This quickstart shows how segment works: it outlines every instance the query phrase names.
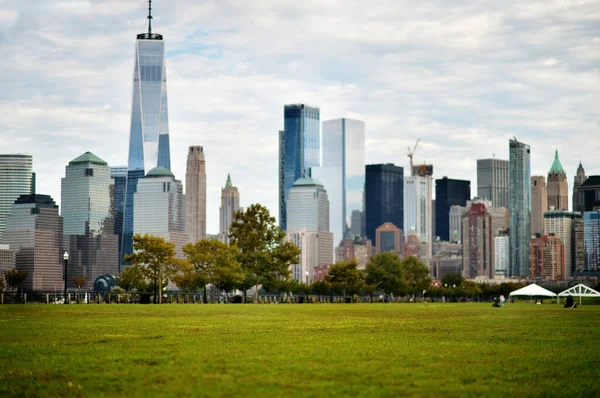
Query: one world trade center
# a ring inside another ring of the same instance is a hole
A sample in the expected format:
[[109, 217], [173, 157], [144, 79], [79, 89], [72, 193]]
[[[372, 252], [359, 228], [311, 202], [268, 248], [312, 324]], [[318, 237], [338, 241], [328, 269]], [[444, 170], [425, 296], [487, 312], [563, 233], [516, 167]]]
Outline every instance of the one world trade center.
[[130, 131], [129, 154], [123, 222], [123, 231], [121, 253], [121, 261], [125, 254], [132, 254], [133, 218], [134, 207], [133, 200], [139, 179], [144, 177], [145, 173], [158, 166], [170, 169], [170, 147], [169, 140], [165, 46], [163, 36], [152, 32], [151, 0], [149, 1], [148, 32], [137, 35], [133, 81], [132, 112]]

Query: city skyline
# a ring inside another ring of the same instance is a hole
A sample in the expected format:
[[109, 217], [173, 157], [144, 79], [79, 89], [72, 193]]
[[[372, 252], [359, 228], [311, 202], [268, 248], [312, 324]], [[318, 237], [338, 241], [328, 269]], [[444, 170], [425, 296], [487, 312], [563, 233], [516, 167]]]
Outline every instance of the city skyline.
[[[237, 185], [244, 194], [241, 206], [261, 202], [277, 217], [277, 131], [282, 128], [281, 107], [285, 104], [302, 102], [320, 107], [322, 120], [345, 117], [363, 120], [368, 126], [366, 134], [366, 163], [393, 163], [407, 168], [406, 147], [421, 138], [414, 163], [429, 162], [435, 166], [434, 178], [468, 179], [476, 187], [476, 158], [508, 158], [507, 140], [513, 135], [532, 146], [531, 175], [547, 175], [557, 146], [571, 188], [580, 158], [588, 176], [600, 173], [600, 161], [594, 157], [596, 145], [584, 138], [597, 133], [597, 119], [590, 98], [598, 97], [598, 78], [592, 71], [594, 50], [587, 48], [598, 29], [584, 17], [599, 10], [597, 6], [568, 7], [570, 18], [563, 17], [565, 10], [548, 5], [543, 12], [510, 5], [500, 12], [487, 14], [483, 8], [460, 9], [455, 20], [439, 19], [445, 12], [424, 4], [413, 10], [401, 4], [384, 12], [373, 9], [372, 18], [383, 27], [396, 27], [400, 33], [385, 36], [369, 24], [355, 37], [303, 29], [295, 49], [311, 55], [316, 65], [308, 65], [301, 54], [291, 54], [277, 42], [268, 48], [278, 24], [301, 23], [309, 11], [306, 5], [294, 4], [275, 9], [265, 5], [255, 11], [245, 4], [210, 10], [184, 1], [176, 4], [154, 1], [154, 31], [166, 35], [169, 88], [172, 170], [177, 177], [185, 174], [184, 152], [189, 145], [202, 144], [212, 156], [207, 169], [207, 232], [217, 233], [221, 185], [229, 172], [236, 176]], [[0, 47], [9, 57], [1, 62], [5, 71], [1, 80], [6, 90], [0, 115], [1, 153], [31, 153], [39, 192], [51, 195], [60, 205], [60, 180], [66, 163], [87, 150], [115, 166], [127, 164], [127, 145], [118, 145], [128, 139], [131, 107], [132, 36], [146, 29], [146, 3], [142, 1], [71, 6], [50, 2], [33, 10], [24, 10], [9, 0], [1, 16]], [[358, 30], [364, 10], [358, 4], [337, 17], [332, 8], [322, 7], [318, 12], [324, 26], [355, 16]], [[276, 25], [248, 23], [271, 10]], [[331, 62], [336, 48], [343, 52], [327, 71], [318, 68]], [[414, 29], [415, 24], [432, 25], [436, 28], [426, 34]], [[539, 52], [529, 52], [534, 37], [542, 38]], [[273, 64], [282, 56], [284, 73], [273, 71]], [[433, 57], [440, 70], [421, 66]], [[219, 27], [215, 21], [224, 14], [232, 15]], [[190, 27], [191, 20], [200, 21], [203, 31]], [[560, 35], [573, 26], [582, 26], [576, 33]], [[360, 52], [357, 48], [374, 40], [378, 42]], [[246, 57], [254, 49], [264, 59]], [[566, 145], [565, 135], [582, 145]], [[260, 145], [261, 151], [246, 151], [250, 145]], [[453, 99], [438, 100], [451, 90]], [[428, 43], [427, 34], [436, 36], [435, 44]], [[22, 45], [25, 36], [37, 38]], [[483, 55], [474, 62], [473, 53]], [[525, 20], [531, 29], [526, 35]], [[472, 28], [484, 24], [482, 31]]]

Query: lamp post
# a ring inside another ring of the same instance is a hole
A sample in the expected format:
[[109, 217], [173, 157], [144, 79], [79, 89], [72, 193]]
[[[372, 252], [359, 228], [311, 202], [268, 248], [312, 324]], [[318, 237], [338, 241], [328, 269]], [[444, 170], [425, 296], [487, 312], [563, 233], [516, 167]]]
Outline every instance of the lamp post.
[[65, 251], [63, 255], [64, 265], [64, 304], [68, 304], [67, 297], [67, 273], [69, 257], [69, 253]]
[[305, 273], [306, 277], [306, 303], [308, 303], [308, 297], [309, 293], [308, 288], [309, 282], [309, 273], [308, 269]]

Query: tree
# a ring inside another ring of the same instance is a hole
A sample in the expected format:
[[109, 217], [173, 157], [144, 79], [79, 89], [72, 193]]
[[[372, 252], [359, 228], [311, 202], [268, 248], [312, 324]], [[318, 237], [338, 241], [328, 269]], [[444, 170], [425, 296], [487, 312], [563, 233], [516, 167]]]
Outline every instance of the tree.
[[144, 281], [143, 275], [142, 271], [139, 266], [132, 265], [127, 267], [122, 271], [117, 279], [117, 285], [125, 291], [126, 295], [126, 301], [129, 302], [129, 295], [131, 291], [135, 288], [139, 287]]
[[6, 287], [6, 282], [4, 278], [4, 275], [0, 275], [0, 292], [4, 291]]
[[77, 303], [78, 301], [79, 303], [79, 291], [85, 284], [87, 280], [87, 275], [80, 276], [80, 277], [73, 275], [72, 278], [72, 280], [76, 286]]
[[160, 283], [162, 292], [162, 285], [172, 279], [178, 271], [180, 264], [175, 258], [175, 244], [167, 241], [163, 238], [146, 234], [143, 236], [136, 234], [132, 237], [134, 253], [124, 256], [124, 260], [132, 263], [132, 265], [140, 267], [143, 277], [144, 277], [154, 282], [154, 302], [162, 303], [162, 294], [158, 294], [159, 284]]
[[392, 252], [384, 252], [386, 253], [377, 254], [371, 257], [370, 261], [366, 268], [366, 283], [376, 286], [380, 290], [388, 294], [404, 295], [407, 291], [407, 284], [405, 272], [405, 268], [399, 255]]
[[441, 282], [443, 287], [461, 286], [464, 280], [464, 279], [460, 273], [448, 273], [442, 278]]
[[[203, 239], [195, 243], [190, 243], [184, 246], [183, 250], [187, 257], [189, 264], [195, 269], [202, 279], [223, 291], [231, 291], [243, 282], [245, 274], [238, 260], [239, 251], [236, 246], [230, 246], [220, 241], [212, 239]], [[212, 293], [212, 301], [215, 301], [213, 288]]]
[[419, 261], [417, 257], [413, 256], [409, 256], [402, 261], [402, 265], [405, 273], [406, 283], [408, 286], [408, 293], [419, 293], [429, 288], [431, 284], [430, 270], [428, 266]]
[[275, 218], [270, 215], [269, 210], [259, 204], [253, 204], [243, 212], [239, 211], [235, 214], [233, 222], [230, 227], [229, 236], [232, 244], [239, 248], [238, 260], [246, 274], [242, 286], [246, 287], [250, 283], [256, 284], [255, 300], [258, 300], [258, 285], [267, 284], [275, 279], [288, 277], [290, 266], [299, 262], [298, 258], [301, 252], [299, 248], [291, 242], [283, 242], [285, 234], [280, 227], [275, 224]]
[[354, 292], [359, 291], [362, 285], [363, 279], [363, 274], [358, 268], [357, 260], [353, 259], [349, 261], [339, 261], [331, 266], [329, 268], [327, 276], [325, 278], [330, 284], [340, 284], [343, 288], [343, 296], [345, 299], [347, 291]]
[[18, 270], [14, 267], [13, 269], [7, 270], [4, 274], [7, 284], [12, 291], [17, 290], [18, 288], [27, 277], [28, 273], [25, 271]]

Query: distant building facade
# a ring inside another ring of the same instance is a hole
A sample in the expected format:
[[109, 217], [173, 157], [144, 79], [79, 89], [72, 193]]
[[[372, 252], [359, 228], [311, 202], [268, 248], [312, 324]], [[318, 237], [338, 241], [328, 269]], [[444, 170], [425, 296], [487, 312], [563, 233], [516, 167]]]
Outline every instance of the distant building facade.
[[477, 197], [491, 201], [493, 207], [500, 207], [509, 208], [509, 161], [493, 158], [489, 159], [481, 159], [477, 160]]
[[431, 256], [432, 230], [432, 217], [433, 213], [432, 204], [431, 176], [411, 176], [405, 178], [404, 191], [404, 222], [405, 230], [407, 235], [416, 235], [422, 243], [426, 244], [426, 253], [425, 258], [421, 260], [427, 265]]
[[363, 227], [364, 215], [363, 211], [357, 210], [353, 210], [351, 216], [351, 238], [355, 237], [356, 236], [363, 237]]
[[474, 279], [478, 277], [485, 277], [492, 280], [495, 277], [494, 252], [494, 236], [492, 222], [492, 217], [483, 203], [477, 203], [472, 205], [463, 218], [463, 276], [468, 279]]
[[113, 208], [112, 212], [114, 220], [114, 234], [117, 235], [119, 244], [119, 264], [123, 263], [122, 245], [124, 213], [127, 177], [127, 166], [115, 166], [110, 168], [110, 174], [113, 181], [112, 193], [113, 201]]
[[206, 171], [205, 156], [202, 146], [190, 146], [187, 157], [186, 180], [186, 227], [189, 238], [193, 243], [206, 238]]
[[403, 168], [390, 164], [375, 164], [366, 166], [365, 203], [365, 228], [366, 238], [375, 241], [376, 237], [375, 233], [377, 228], [386, 222], [390, 222], [404, 231], [404, 172]]
[[[565, 271], [563, 275], [564, 279], [570, 279], [577, 268], [582, 269], [584, 257], [582, 243], [577, 241], [582, 239], [581, 234], [576, 231], [581, 228], [582, 216], [580, 212], [570, 212], [563, 210], [551, 210], [544, 214], [545, 229], [545, 234], [559, 237], [563, 243], [565, 256], [564, 261], [564, 267]], [[579, 262], [579, 268], [577, 265]]]
[[370, 260], [372, 252], [372, 244], [370, 240], [366, 239], [344, 239], [335, 250], [335, 261], [349, 261], [355, 259], [358, 263], [358, 269], [365, 269]]
[[495, 274], [495, 278], [504, 278], [508, 277], [509, 271], [510, 254], [510, 250], [509, 237], [507, 232], [501, 234], [494, 237], [494, 256]]
[[520, 142], [516, 138], [509, 141], [509, 150], [510, 158], [509, 162], [510, 212], [510, 242], [511, 248], [510, 253], [511, 259], [509, 276], [514, 277], [527, 277], [530, 273], [529, 245], [531, 234], [531, 189], [530, 180], [531, 176], [530, 167], [530, 146], [524, 143]]
[[580, 196], [580, 200], [583, 200], [583, 211], [586, 212], [594, 211], [596, 208], [600, 207], [600, 175], [595, 175], [593, 176], [589, 176], [579, 187], [578, 192]]
[[585, 210], [585, 205], [584, 198], [582, 194], [579, 190], [579, 188], [587, 179], [584, 169], [580, 161], [575, 177], [574, 177], [572, 205], [573, 211], [575, 211], [583, 213]]
[[583, 271], [581, 274], [586, 275], [591, 275], [600, 277], [600, 210], [585, 212], [583, 216], [584, 224], [584, 239], [585, 259], [585, 263]]
[[2, 242], [2, 234], [6, 229], [7, 223], [7, 219], [11, 212], [13, 203], [22, 195], [28, 195], [34, 193], [34, 181], [32, 169], [32, 156], [21, 154], [0, 154], [0, 242]]
[[544, 176], [531, 176], [531, 196], [532, 200], [531, 223], [531, 235], [544, 234], [544, 213], [548, 211], [548, 194]]
[[435, 236], [437, 236], [443, 241], [450, 241], [452, 238], [452, 231], [450, 227], [450, 215], [451, 207], [455, 205], [462, 206], [466, 206], [467, 201], [471, 199], [471, 182], [466, 180], [449, 179], [445, 177], [436, 181], [435, 219]]
[[558, 150], [556, 149], [554, 161], [548, 174], [548, 184], [547, 188], [548, 196], [548, 208], [558, 210], [563, 210], [568, 211], [568, 199], [569, 195], [567, 177], [558, 156]]
[[403, 234], [401, 230], [391, 223], [385, 223], [376, 229], [376, 253], [378, 254], [386, 252], [397, 252], [400, 256], [402, 252]]
[[233, 221], [235, 215], [240, 209], [240, 195], [237, 187], [233, 186], [231, 180], [229, 173], [225, 186], [221, 192], [220, 222], [220, 233], [219, 231], [220, 240], [225, 243], [229, 243], [229, 229]]
[[560, 237], [552, 235], [542, 235], [530, 241], [530, 278], [535, 279], [560, 280], [564, 279], [564, 260], [565, 256], [564, 247]]

